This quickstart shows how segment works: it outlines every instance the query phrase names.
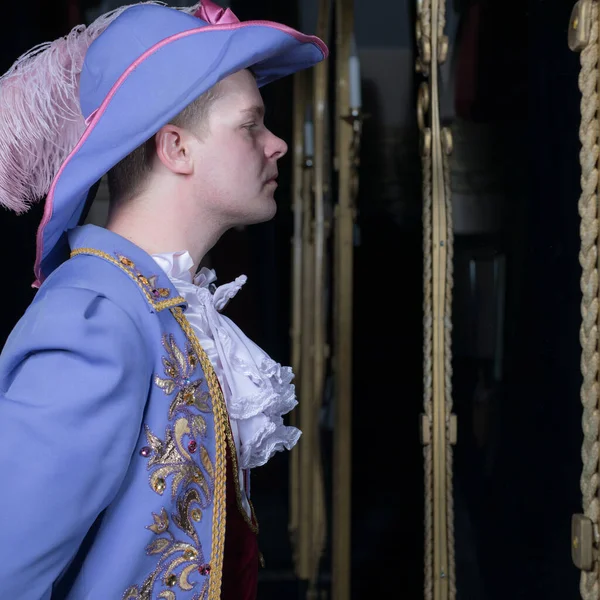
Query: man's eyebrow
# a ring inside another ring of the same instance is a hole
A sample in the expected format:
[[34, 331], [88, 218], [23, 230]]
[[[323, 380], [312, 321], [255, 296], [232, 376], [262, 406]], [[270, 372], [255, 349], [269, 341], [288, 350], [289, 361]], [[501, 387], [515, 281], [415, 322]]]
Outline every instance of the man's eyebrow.
[[258, 118], [264, 118], [265, 114], [265, 110], [264, 106], [259, 105], [255, 105], [240, 111], [244, 114], [250, 114]]

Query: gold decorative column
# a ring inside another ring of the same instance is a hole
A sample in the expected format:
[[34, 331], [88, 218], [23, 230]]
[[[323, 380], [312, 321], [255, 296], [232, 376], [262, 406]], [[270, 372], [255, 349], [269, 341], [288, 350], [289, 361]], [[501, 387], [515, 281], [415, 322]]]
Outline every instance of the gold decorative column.
[[[329, 266], [326, 249], [331, 227], [328, 216], [330, 212], [330, 182], [328, 130], [328, 61], [323, 61], [308, 72], [296, 73], [294, 83], [294, 162], [293, 191], [294, 231], [292, 241], [292, 362], [296, 375], [297, 396], [300, 402], [293, 421], [303, 432], [291, 463], [290, 486], [290, 517], [289, 528], [293, 546], [295, 570], [298, 578], [308, 583], [308, 598], [316, 598], [318, 593], [319, 569], [326, 541], [326, 514], [320, 418], [324, 394], [329, 352], [327, 299]], [[320, 5], [317, 35], [327, 43], [330, 26], [330, 0], [322, 0]]]
[[[292, 293], [291, 328], [291, 364], [296, 377], [296, 391], [301, 402], [297, 410], [292, 411], [290, 424], [300, 428], [304, 427], [306, 406], [312, 408], [311, 385], [307, 383], [312, 367], [310, 360], [312, 341], [312, 329], [306, 320], [311, 314], [305, 309], [312, 303], [312, 279], [313, 255], [311, 230], [313, 197], [312, 166], [312, 150], [307, 156], [304, 136], [305, 116], [311, 100], [310, 93], [311, 87], [307, 71], [300, 71], [294, 75], [293, 156], [292, 208], [293, 212], [292, 267], [291, 287]], [[301, 443], [290, 455], [289, 531], [293, 550], [293, 557], [297, 577], [304, 579], [308, 578], [306, 531], [310, 523], [302, 503], [301, 490], [312, 482], [305, 469], [311, 460], [311, 446]]]
[[451, 308], [452, 304], [453, 233], [451, 213], [449, 156], [452, 150], [452, 139], [450, 130], [441, 127], [439, 113], [439, 65], [444, 62], [448, 49], [448, 41], [444, 34], [445, 20], [445, 0], [418, 0], [417, 34], [418, 52], [417, 69], [424, 77], [418, 96], [418, 121], [421, 134], [421, 151], [423, 174], [424, 335], [424, 412], [421, 418], [421, 435], [424, 452], [425, 490], [425, 554], [424, 559], [425, 579], [424, 596], [426, 600], [454, 600], [456, 593], [454, 554], [454, 516], [452, 494], [452, 445], [456, 443], [456, 419], [452, 412]]
[[581, 0], [574, 5], [569, 26], [568, 41], [570, 49], [580, 53], [581, 68], [578, 81], [581, 94], [581, 120], [579, 129], [581, 174], [581, 191], [578, 206], [581, 222], [580, 226], [581, 244], [579, 256], [581, 267], [581, 311], [582, 319], [580, 328], [582, 380], [580, 398], [583, 407], [582, 422], [583, 431], [582, 460], [583, 464], [580, 482], [582, 497], [582, 513], [573, 515], [572, 522], [571, 550], [574, 564], [581, 570], [580, 593], [583, 600], [600, 600], [599, 572], [600, 528], [599, 470], [600, 442], [600, 383], [598, 379], [600, 359], [598, 330], [599, 310], [598, 266], [599, 248], [599, 186], [598, 167], [600, 136], [599, 107], [599, 53], [600, 49], [599, 36], [600, 27], [598, 2], [593, 0]]
[[362, 125], [361, 106], [351, 106], [351, 86], [360, 86], [360, 81], [351, 81], [350, 63], [353, 50], [351, 43], [354, 32], [354, 0], [335, 0], [336, 85], [336, 164], [338, 179], [337, 203], [335, 207], [334, 294], [334, 360], [335, 402], [333, 479], [332, 600], [351, 600], [351, 511], [352, 423], [353, 283], [355, 207], [358, 188], [358, 175], [360, 140]]
[[[330, 350], [328, 335], [328, 323], [330, 316], [327, 310], [326, 300], [329, 294], [329, 258], [327, 252], [327, 242], [330, 235], [331, 191], [331, 153], [329, 139], [329, 60], [317, 64], [312, 70], [313, 80], [311, 113], [314, 129], [314, 159], [313, 248], [313, 302], [306, 307], [307, 311], [311, 311], [313, 339], [312, 350], [312, 393], [314, 400], [312, 420], [314, 435], [311, 443], [315, 449], [314, 460], [310, 467], [313, 480], [312, 492], [310, 497], [312, 516], [309, 556], [310, 565], [309, 578], [309, 598], [317, 598], [319, 568], [327, 538], [326, 523], [325, 489], [321, 448], [321, 437], [320, 418], [324, 397]], [[320, 0], [316, 35], [329, 44], [331, 24], [331, 0]]]

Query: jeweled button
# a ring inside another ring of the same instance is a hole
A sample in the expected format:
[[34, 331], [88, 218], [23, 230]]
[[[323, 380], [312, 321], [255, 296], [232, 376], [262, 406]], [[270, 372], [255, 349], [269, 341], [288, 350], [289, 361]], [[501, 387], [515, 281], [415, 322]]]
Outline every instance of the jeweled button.
[[146, 447], [144, 447], [140, 449], [140, 455], [143, 457], [148, 457], [151, 453], [152, 451], [150, 447], [144, 446]]
[[197, 522], [201, 521], [202, 517], [202, 514], [200, 510], [196, 509], [195, 509], [191, 511], [191, 518], [195, 521]]
[[168, 587], [172, 587], [176, 585], [177, 581], [177, 578], [173, 573], [165, 578], [165, 583]]
[[121, 256], [119, 260], [123, 265], [130, 268], [134, 266], [134, 263], [129, 259], [123, 256]]
[[197, 449], [197, 443], [195, 440], [191, 440], [188, 445], [188, 449], [190, 453], [195, 453]]
[[154, 490], [158, 493], [162, 493], [166, 488], [166, 483], [164, 479], [162, 478], [157, 478], [154, 483]]

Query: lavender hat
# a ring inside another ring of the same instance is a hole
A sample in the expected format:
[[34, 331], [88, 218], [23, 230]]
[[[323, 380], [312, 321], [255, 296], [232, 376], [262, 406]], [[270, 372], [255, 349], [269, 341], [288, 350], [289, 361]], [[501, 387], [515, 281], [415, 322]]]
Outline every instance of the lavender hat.
[[327, 57], [328, 49], [320, 39], [302, 34], [284, 25], [267, 21], [239, 21], [229, 9], [225, 10], [206, 0], [188, 9], [172, 8], [152, 2], [126, 6], [101, 17], [88, 27], [78, 26], [66, 37], [33, 49], [18, 60], [0, 81], [0, 205], [22, 213], [35, 198], [46, 196], [44, 215], [37, 234], [37, 253], [35, 265], [36, 287], [66, 258], [67, 244], [65, 232], [79, 223], [91, 189], [114, 165], [158, 131], [186, 106], [226, 76], [251, 66], [259, 87], [317, 63]]

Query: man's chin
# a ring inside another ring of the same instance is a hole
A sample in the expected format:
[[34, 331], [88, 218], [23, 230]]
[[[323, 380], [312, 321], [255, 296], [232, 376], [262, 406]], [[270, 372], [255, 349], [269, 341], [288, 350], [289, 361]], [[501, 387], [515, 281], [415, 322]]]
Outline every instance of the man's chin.
[[237, 229], [242, 229], [247, 226], [254, 225], [270, 221], [274, 218], [277, 212], [277, 205], [274, 199], [271, 197], [267, 204], [263, 199], [261, 210], [258, 210], [250, 214], [245, 215], [244, 218], [239, 220], [235, 227]]
[[267, 222], [274, 218], [277, 212], [277, 204], [275, 200], [273, 195], [271, 194], [266, 201], [261, 207], [263, 210], [261, 211], [262, 213], [256, 223]]

